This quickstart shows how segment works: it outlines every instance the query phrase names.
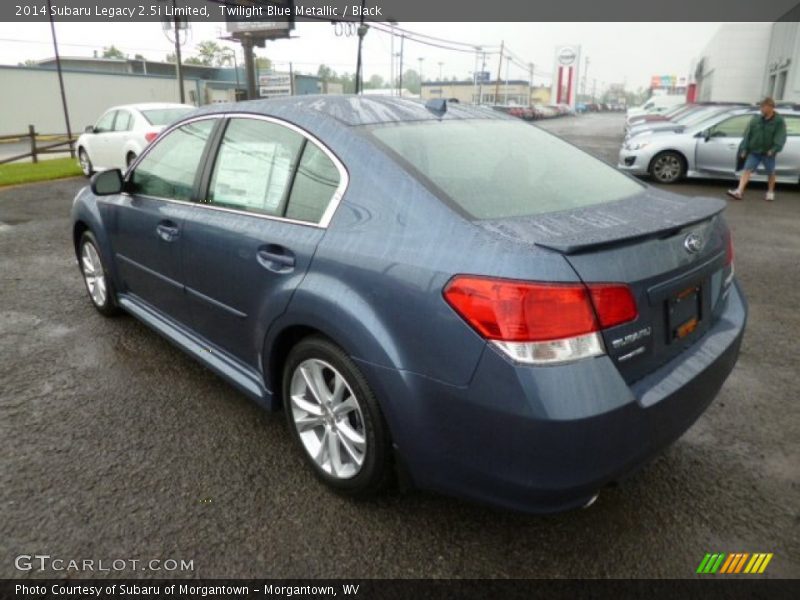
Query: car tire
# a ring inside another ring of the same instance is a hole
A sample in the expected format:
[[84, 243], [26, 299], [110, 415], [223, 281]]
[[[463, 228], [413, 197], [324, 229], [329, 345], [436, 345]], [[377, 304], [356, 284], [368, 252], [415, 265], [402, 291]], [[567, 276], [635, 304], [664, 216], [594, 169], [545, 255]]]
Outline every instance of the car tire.
[[109, 317], [118, 315], [121, 311], [116, 301], [116, 295], [114, 286], [107, 269], [101, 258], [99, 246], [95, 237], [90, 231], [85, 231], [81, 236], [78, 247], [78, 259], [80, 268], [89, 297], [95, 309], [103, 315]]
[[91, 177], [94, 172], [93, 165], [88, 155], [88, 154], [84, 148], [80, 148], [78, 152], [78, 159], [79, 165], [83, 173], [87, 178]]
[[126, 169], [129, 169], [131, 165], [135, 160], [138, 156], [133, 152], [129, 152], [126, 156]]
[[306, 460], [320, 480], [339, 493], [360, 497], [374, 495], [385, 490], [393, 479], [392, 448], [389, 431], [375, 396], [359, 368], [341, 348], [322, 336], [310, 336], [297, 343], [288, 354], [283, 370], [282, 387], [285, 411], [290, 432]]
[[665, 151], [656, 155], [652, 160], [650, 164], [649, 171], [652, 178], [659, 183], [666, 184], [676, 183], [685, 177], [687, 168], [685, 159], [680, 153], [673, 151]]

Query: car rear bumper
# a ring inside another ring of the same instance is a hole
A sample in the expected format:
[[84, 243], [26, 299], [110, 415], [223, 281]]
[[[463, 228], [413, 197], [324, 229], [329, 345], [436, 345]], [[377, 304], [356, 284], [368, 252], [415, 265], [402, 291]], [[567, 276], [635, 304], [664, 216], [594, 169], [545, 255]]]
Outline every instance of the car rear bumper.
[[401, 460], [417, 486], [507, 508], [529, 512], [552, 512], [582, 506], [607, 484], [636, 469], [683, 434], [708, 407], [736, 363], [746, 321], [747, 307], [737, 283], [731, 289], [724, 312], [707, 334], [678, 357], [632, 385], [626, 384], [607, 356], [555, 367], [516, 366], [488, 345], [468, 386], [453, 386], [418, 375], [360, 363], [381, 398], [392, 399], [383, 405]]

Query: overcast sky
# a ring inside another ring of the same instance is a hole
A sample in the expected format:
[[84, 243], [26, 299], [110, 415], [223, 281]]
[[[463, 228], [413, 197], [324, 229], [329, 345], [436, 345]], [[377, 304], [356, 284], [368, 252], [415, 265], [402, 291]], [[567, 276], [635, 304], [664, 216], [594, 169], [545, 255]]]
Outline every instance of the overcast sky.
[[[502, 40], [522, 61], [535, 63], [535, 83], [549, 83], [553, 69], [554, 47], [560, 44], [581, 44], [584, 56], [590, 56], [589, 80], [597, 79], [598, 92], [608, 83], [625, 82], [630, 90], [648, 86], [652, 75], [687, 75], [692, 61], [719, 27], [720, 23], [400, 23], [407, 30], [477, 45], [498, 46]], [[158, 23], [57, 23], [57, 32], [62, 56], [91, 56], [93, 51], [113, 44], [131, 56], [138, 53], [150, 59], [162, 60], [172, 49]], [[293, 33], [294, 39], [268, 42], [266, 48], [257, 50], [257, 55], [270, 57], [280, 68], [292, 61], [296, 71], [315, 73], [321, 62], [340, 72], [355, 72], [357, 37], [337, 36], [334, 26], [329, 23], [298, 23]], [[15, 23], [1, 22], [0, 27], [0, 64], [16, 64], [25, 60], [51, 57], [53, 53], [48, 23]], [[469, 78], [474, 66], [474, 54], [454, 52], [407, 42], [404, 53], [404, 68], [419, 68], [418, 58], [423, 57], [423, 75], [426, 80], [438, 77], [440, 66], [443, 77]], [[372, 29], [366, 37], [363, 50], [365, 79], [376, 73], [388, 80], [390, 64], [390, 36]], [[190, 56], [197, 41], [219, 38], [223, 24], [204, 23], [195, 25], [183, 51]], [[509, 78], [527, 78], [527, 72], [511, 64]], [[498, 67], [496, 55], [487, 62], [487, 69], [495, 76]], [[504, 64], [501, 77], [507, 77]], [[399, 51], [399, 40], [395, 45], [395, 51]]]

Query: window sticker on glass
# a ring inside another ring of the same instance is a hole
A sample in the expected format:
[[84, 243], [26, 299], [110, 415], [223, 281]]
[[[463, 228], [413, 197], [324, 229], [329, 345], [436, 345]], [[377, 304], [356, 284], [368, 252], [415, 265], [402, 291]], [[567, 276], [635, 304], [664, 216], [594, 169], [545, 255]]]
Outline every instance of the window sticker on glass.
[[234, 119], [228, 126], [218, 155], [209, 191], [209, 200], [212, 204], [274, 215], [280, 214], [303, 140], [301, 136], [283, 127], [269, 123], [243, 119]]

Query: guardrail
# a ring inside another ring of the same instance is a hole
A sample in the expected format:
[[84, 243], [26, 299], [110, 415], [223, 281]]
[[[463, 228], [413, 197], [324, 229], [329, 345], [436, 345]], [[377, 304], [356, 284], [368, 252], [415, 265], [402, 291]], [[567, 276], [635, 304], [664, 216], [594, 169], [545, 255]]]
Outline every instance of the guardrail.
[[[16, 155], [0, 159], [0, 164], [3, 164], [25, 159], [30, 157], [33, 163], [39, 163], [39, 155], [43, 154], [69, 152], [71, 158], [75, 158], [75, 138], [69, 138], [64, 134], [50, 134], [44, 135], [36, 132], [34, 125], [28, 125], [28, 133], [6, 135], [0, 136], [0, 143], [15, 140], [22, 141], [27, 138], [30, 142], [30, 152]], [[37, 140], [37, 136], [49, 138], [67, 138], [62, 141], [44, 144]], [[63, 146], [68, 146], [64, 149], [58, 149]]]

